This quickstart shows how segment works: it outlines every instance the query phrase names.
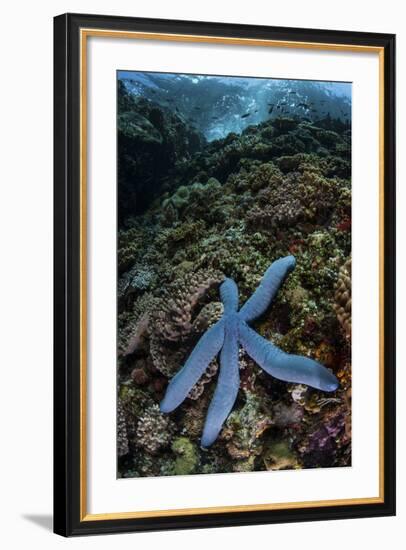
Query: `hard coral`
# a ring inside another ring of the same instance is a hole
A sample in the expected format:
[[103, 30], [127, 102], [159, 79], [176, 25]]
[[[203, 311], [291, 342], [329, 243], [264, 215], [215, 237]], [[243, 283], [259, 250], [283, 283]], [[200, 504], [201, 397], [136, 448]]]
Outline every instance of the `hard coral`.
[[174, 426], [170, 419], [162, 414], [159, 409], [158, 405], [153, 405], [146, 409], [143, 415], [139, 417], [136, 433], [136, 445], [142, 448], [150, 454], [154, 454], [162, 448], [167, 446], [171, 440]]
[[351, 258], [349, 258], [340, 269], [335, 294], [335, 302], [334, 307], [341, 326], [345, 334], [346, 338], [351, 339]]
[[118, 399], [117, 404], [117, 453], [119, 457], [126, 455], [129, 451], [126, 422], [125, 415], [120, 399]]
[[193, 332], [192, 316], [195, 308], [208, 292], [222, 281], [224, 277], [220, 272], [213, 270], [205, 270], [188, 274], [181, 280], [177, 280], [166, 290], [161, 302], [160, 306], [153, 316], [152, 326], [153, 335], [158, 337], [163, 340], [175, 342], [180, 341]]
[[199, 461], [199, 458], [196, 447], [190, 440], [185, 437], [178, 437], [173, 442], [171, 448], [177, 458], [175, 460], [173, 467], [173, 474], [178, 475], [186, 475], [194, 473]]

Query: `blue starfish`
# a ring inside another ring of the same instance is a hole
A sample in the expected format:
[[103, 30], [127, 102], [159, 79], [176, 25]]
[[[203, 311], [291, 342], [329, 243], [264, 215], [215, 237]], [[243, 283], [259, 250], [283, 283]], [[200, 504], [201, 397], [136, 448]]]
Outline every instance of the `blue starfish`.
[[259, 286], [238, 312], [238, 287], [232, 279], [227, 278], [220, 287], [220, 294], [224, 309], [224, 313], [220, 320], [203, 334], [183, 367], [171, 380], [160, 406], [161, 412], [168, 413], [175, 409], [184, 401], [207, 367], [220, 351], [220, 369], [217, 386], [208, 410], [201, 441], [202, 447], [207, 447], [214, 443], [235, 402], [239, 389], [239, 344], [243, 347], [249, 356], [264, 370], [275, 378], [288, 382], [305, 384], [323, 391], [332, 392], [338, 388], [338, 380], [327, 368], [307, 357], [287, 354], [250, 328], [248, 324], [263, 314], [274, 298], [287, 274], [294, 269], [297, 260], [292, 256], [287, 256], [276, 261], [268, 268]]

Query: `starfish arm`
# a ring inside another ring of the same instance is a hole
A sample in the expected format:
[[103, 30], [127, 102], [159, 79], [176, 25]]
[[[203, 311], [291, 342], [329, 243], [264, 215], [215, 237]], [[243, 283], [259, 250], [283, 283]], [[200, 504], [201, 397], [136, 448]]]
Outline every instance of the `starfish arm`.
[[224, 321], [220, 320], [207, 331], [203, 335], [198, 342], [183, 367], [171, 380], [168, 386], [163, 400], [161, 401], [160, 408], [162, 412], [167, 413], [171, 412], [181, 404], [202, 375], [210, 362], [218, 353], [223, 345], [224, 337]]
[[221, 300], [224, 306], [225, 313], [237, 312], [238, 306], [238, 288], [235, 281], [227, 277], [220, 287], [220, 294]]
[[294, 269], [296, 262], [294, 256], [287, 256], [272, 263], [265, 273], [260, 284], [254, 293], [247, 301], [241, 309], [239, 313], [241, 319], [247, 322], [252, 321], [262, 315], [268, 308], [287, 274]]
[[253, 330], [244, 322], [239, 322], [239, 339], [241, 344], [251, 358], [262, 368], [269, 374], [278, 379], [288, 382], [305, 384], [314, 388], [325, 391], [335, 391], [339, 385], [336, 377], [326, 368], [312, 359], [302, 356], [287, 354], [267, 340], [263, 338]]
[[236, 330], [226, 330], [224, 342], [220, 357], [220, 371], [217, 386], [212, 400], [209, 407], [204, 427], [201, 443], [203, 447], [208, 447], [213, 444], [216, 439], [236, 400], [239, 389], [238, 343], [237, 334]]

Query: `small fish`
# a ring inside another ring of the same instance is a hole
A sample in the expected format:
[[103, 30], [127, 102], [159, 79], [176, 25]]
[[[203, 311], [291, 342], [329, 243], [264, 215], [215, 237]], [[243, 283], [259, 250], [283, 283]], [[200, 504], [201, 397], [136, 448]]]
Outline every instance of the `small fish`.
[[201, 108], [196, 106], [196, 107], [193, 108], [196, 110], [201, 110]]
[[272, 114], [273, 110], [273, 106], [271, 106], [268, 112], [270, 114]]
[[241, 118], [245, 118], [249, 117], [251, 113], [246, 113], [242, 115], [241, 114]]
[[297, 95], [297, 92], [295, 91], [290, 91], [289, 94], [296, 95]]

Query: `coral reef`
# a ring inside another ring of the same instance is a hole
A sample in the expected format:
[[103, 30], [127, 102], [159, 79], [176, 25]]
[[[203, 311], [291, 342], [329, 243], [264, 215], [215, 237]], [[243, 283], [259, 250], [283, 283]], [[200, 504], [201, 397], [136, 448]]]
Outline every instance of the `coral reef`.
[[239, 346], [243, 347], [251, 357], [267, 372], [278, 379], [290, 382], [302, 383], [320, 390], [329, 392], [337, 390], [338, 385], [337, 378], [326, 368], [308, 357], [287, 354], [273, 344], [250, 329], [247, 323], [251, 322], [262, 315], [267, 309], [275, 296], [287, 274], [294, 268], [296, 261], [292, 255], [277, 260], [268, 268], [258, 288], [238, 312], [238, 287], [232, 279], [227, 279], [220, 285], [220, 294], [224, 308], [224, 313], [220, 320], [202, 336], [182, 369], [172, 378], [160, 407], [162, 412], [171, 412], [181, 404], [204, 373], [212, 360], [219, 352], [221, 365], [217, 387], [209, 407], [201, 441], [204, 447], [211, 445], [217, 437], [235, 402], [240, 384], [239, 377]]
[[[344, 466], [351, 465], [351, 352], [350, 348], [351, 298], [351, 129], [329, 117], [314, 122], [296, 117], [279, 116], [209, 144], [174, 113], [149, 102], [119, 93], [119, 207], [120, 225], [118, 239], [118, 393], [119, 399], [117, 449], [119, 477], [132, 477]], [[298, 383], [287, 383], [267, 375], [243, 350], [238, 354], [240, 386], [233, 409], [214, 444], [205, 450], [200, 447], [200, 438], [219, 375], [219, 362], [215, 358], [178, 408], [168, 416], [158, 410], [170, 380], [185, 363], [203, 334], [216, 324], [224, 313], [218, 290], [226, 277], [236, 281], [242, 305], [251, 297], [272, 260], [294, 254], [297, 265], [274, 298], [271, 312], [265, 309], [253, 327], [259, 335], [287, 353], [311, 357], [332, 371], [339, 381], [339, 388], [331, 395]]]
[[169, 291], [165, 293], [161, 301], [161, 308], [154, 314], [153, 321], [155, 334], [159, 336], [160, 339], [173, 342], [183, 340], [193, 332], [192, 314], [197, 305], [211, 289], [215, 287], [224, 277], [222, 274], [213, 270], [206, 270], [188, 274], [180, 280], [171, 285]]
[[341, 326], [347, 338], [351, 338], [351, 258], [349, 258], [340, 269], [335, 294], [335, 302], [334, 307]]
[[[180, 116], [168, 110], [164, 110], [154, 105], [142, 97], [135, 97], [127, 92], [122, 82], [118, 80], [118, 147], [120, 151], [118, 169], [118, 191], [119, 221], [121, 225], [126, 215], [141, 211], [160, 192], [163, 180], [174, 168], [178, 162], [187, 162], [192, 154], [198, 150], [205, 141], [204, 137], [185, 123]], [[155, 161], [159, 157], [159, 164]]]
[[117, 411], [117, 453], [119, 457], [125, 456], [129, 451], [128, 441], [127, 436], [127, 431], [125, 414], [121, 402], [118, 398]]

